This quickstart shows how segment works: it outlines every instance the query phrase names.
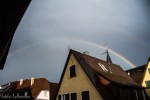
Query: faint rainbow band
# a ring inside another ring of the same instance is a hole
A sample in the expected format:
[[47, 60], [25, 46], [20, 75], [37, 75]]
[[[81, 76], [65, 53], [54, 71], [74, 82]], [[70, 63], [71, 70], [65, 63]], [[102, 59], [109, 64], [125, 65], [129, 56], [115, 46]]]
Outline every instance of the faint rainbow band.
[[[107, 47], [107, 48], [109, 51], [109, 52], [118, 57], [124, 61], [128, 64], [133, 68], [137, 67], [136, 66], [136, 65], [127, 59], [127, 58], [120, 54], [110, 48]], [[82, 43], [95, 46], [95, 47], [100, 48], [104, 50], [106, 50], [106, 47], [100, 45], [92, 42], [80, 40], [73, 40], [73, 39], [70, 41]], [[9, 52], [9, 56], [10, 56], [26, 48], [27, 48], [37, 45], [45, 43], [47, 41], [44, 42], [40, 43], [42, 42], [38, 43], [32, 44], [25, 46], [24, 47], [14, 51], [10, 53]], [[61, 41], [67, 40], [65, 39], [61, 39]], [[59, 39], [54, 40], [56, 41]], [[62, 43], [63, 43], [63, 42], [62, 41]]]
[[[137, 67], [136, 66], [136, 65], [127, 59], [127, 58], [120, 54], [110, 48], [107, 47], [107, 48], [111, 54], [112, 53], [114, 55], [115, 55], [127, 63], [133, 68]], [[102, 49], [106, 50], [106, 47], [102, 46], [98, 44], [86, 41], [82, 41], [80, 42], [84, 42], [97, 47]]]

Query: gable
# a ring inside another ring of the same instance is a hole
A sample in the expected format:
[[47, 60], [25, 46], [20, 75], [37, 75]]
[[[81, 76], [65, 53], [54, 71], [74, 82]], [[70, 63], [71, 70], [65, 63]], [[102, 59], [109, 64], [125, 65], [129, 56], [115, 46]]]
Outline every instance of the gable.
[[[74, 55], [71, 53], [66, 63], [65, 69], [63, 73], [64, 73], [60, 84], [59, 90], [57, 94], [57, 100], [58, 100], [58, 95], [68, 94], [73, 93], [77, 93], [77, 100], [81, 100], [81, 93], [84, 91], [89, 91], [90, 95], [90, 99], [93, 100], [91, 99], [97, 100], [101, 100], [102, 98], [98, 91], [97, 90], [94, 86], [93, 84], [87, 75], [84, 70], [78, 62]], [[70, 67], [72, 66], [75, 65], [75, 70], [76, 76], [74, 77], [70, 77]]]

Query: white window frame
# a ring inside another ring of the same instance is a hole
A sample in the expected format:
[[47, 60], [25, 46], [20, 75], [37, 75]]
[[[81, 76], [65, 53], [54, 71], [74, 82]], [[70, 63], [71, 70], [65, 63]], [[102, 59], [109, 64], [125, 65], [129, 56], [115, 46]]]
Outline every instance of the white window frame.
[[102, 71], [108, 72], [107, 68], [102, 64], [100, 63], [97, 64], [104, 70]]

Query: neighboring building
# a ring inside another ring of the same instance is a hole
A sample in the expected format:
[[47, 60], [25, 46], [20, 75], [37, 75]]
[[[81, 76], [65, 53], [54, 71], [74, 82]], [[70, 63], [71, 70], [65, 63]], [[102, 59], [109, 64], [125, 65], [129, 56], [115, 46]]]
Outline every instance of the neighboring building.
[[111, 63], [111, 59], [108, 60], [110, 61], [104, 61], [90, 56], [86, 54], [80, 53], [76, 51], [72, 50], [70, 50], [61, 78], [59, 83], [57, 92], [55, 98], [57, 100], [148, 100], [146, 93], [145, 95], [145, 90], [134, 81], [131, 77], [127, 75], [125, 71], [118, 65]]
[[0, 99], [5, 99], [3, 100], [7, 99], [9, 100], [12, 99], [20, 99], [18, 100], [22, 99], [35, 100], [54, 100], [54, 96], [56, 92], [57, 86], [59, 84], [55, 83], [52, 83], [47, 80], [44, 78], [38, 78], [36, 79], [32, 77], [31, 80], [26, 79], [26, 80], [21, 79], [20, 81], [12, 82], [11, 85], [2, 91], [1, 91], [0, 95], [1, 95]]
[[143, 79], [144, 73], [146, 66], [147, 65], [143, 65], [141, 66], [127, 70], [126, 71], [127, 74], [136, 82], [140, 85], [142, 85], [142, 81]]
[[150, 58], [149, 58], [146, 65], [141, 66], [131, 69], [125, 71], [129, 74], [127, 75], [130, 75], [131, 78], [144, 87], [149, 88], [150, 88]]

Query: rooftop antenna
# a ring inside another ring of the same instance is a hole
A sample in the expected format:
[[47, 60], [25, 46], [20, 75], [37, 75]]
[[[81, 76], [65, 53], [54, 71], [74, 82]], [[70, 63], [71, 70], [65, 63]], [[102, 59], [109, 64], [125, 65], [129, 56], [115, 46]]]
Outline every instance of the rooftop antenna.
[[[106, 60], [108, 63], [108, 64], [112, 63], [112, 61], [109, 54], [107, 44], [108, 46], [109, 41], [108, 43], [106, 40], [105, 34], [104, 36], [105, 42], [103, 46], [105, 47], [105, 52], [100, 55], [106, 54], [107, 56]], [[109, 67], [110, 73], [112, 73], [111, 70], [110, 65]]]
[[105, 52], [100, 55], [107, 54], [107, 56], [106, 60], [108, 63], [112, 63], [112, 61], [109, 54], [107, 46], [109, 42], [106, 41], [106, 38], [104, 34], [105, 44], [104, 42]]

